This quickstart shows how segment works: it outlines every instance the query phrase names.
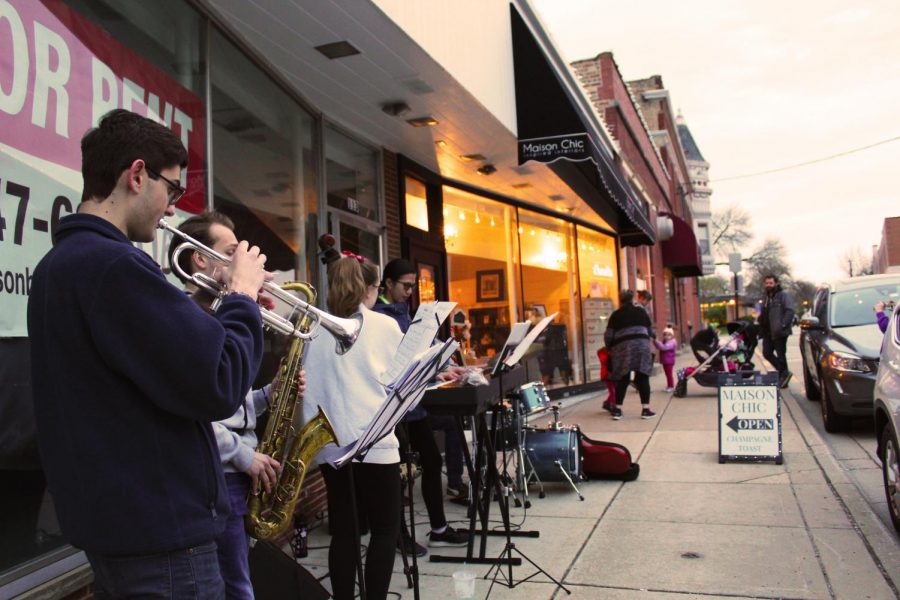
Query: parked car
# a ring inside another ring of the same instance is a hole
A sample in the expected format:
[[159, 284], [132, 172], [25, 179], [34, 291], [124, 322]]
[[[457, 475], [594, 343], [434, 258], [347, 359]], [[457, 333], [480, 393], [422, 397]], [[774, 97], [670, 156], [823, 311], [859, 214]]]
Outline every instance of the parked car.
[[875, 430], [878, 442], [877, 453], [882, 463], [883, 480], [886, 498], [890, 514], [894, 526], [900, 533], [900, 311], [895, 309], [884, 338], [879, 367], [877, 372], [874, 396]]
[[821, 400], [821, 411], [825, 428], [829, 432], [843, 431], [847, 428], [852, 417], [871, 417], [874, 384], [883, 336], [876, 323], [873, 308], [877, 301], [900, 301], [900, 273], [858, 277], [834, 282], [817, 289], [811, 311], [801, 319], [800, 345], [804, 385], [808, 400]]

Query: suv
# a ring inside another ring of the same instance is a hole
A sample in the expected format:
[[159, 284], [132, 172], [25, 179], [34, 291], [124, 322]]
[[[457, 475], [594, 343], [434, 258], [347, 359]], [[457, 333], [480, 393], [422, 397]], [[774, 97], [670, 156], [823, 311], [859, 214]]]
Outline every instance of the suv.
[[806, 395], [809, 400], [821, 400], [821, 409], [825, 429], [830, 432], [846, 430], [853, 416], [871, 417], [873, 408], [873, 390], [883, 336], [876, 324], [873, 307], [879, 301], [890, 302], [900, 299], [900, 274], [883, 274], [846, 279], [821, 287], [816, 293], [811, 311], [801, 319], [800, 345], [803, 375]]
[[896, 529], [900, 534], [900, 311], [895, 309], [883, 342], [880, 364], [877, 374], [874, 397], [875, 432], [878, 440], [877, 453], [882, 463], [883, 484], [887, 503], [892, 522]]

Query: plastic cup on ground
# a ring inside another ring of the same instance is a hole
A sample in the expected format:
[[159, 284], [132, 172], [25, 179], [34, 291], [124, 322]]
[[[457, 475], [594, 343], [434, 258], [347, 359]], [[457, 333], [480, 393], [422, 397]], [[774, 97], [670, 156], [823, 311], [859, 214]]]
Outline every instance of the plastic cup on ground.
[[475, 595], [475, 573], [471, 571], [462, 570], [453, 573], [455, 596], [459, 599], [474, 599]]

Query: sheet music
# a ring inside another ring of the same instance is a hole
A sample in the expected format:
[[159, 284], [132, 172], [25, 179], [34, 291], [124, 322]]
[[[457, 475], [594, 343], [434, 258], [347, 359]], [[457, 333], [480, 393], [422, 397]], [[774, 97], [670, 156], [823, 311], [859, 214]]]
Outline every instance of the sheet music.
[[503, 363], [503, 359], [509, 356], [525, 337], [528, 331], [530, 325], [527, 321], [513, 324], [509, 335], [500, 353], [497, 361], [494, 365], [491, 371], [491, 375], [495, 376], [498, 374], [500, 367]]
[[540, 320], [538, 324], [533, 327], [510, 355], [504, 362], [506, 366], [511, 367], [518, 363], [522, 357], [534, 341], [555, 318], [558, 314], [558, 311]]
[[410, 326], [397, 349], [390, 366], [379, 378], [382, 384], [388, 385], [398, 377], [405, 367], [418, 355], [431, 346], [439, 328], [456, 305], [456, 302], [431, 302], [420, 304]]
[[353, 442], [342, 447], [330, 446], [323, 448], [317, 456], [317, 460], [327, 462], [335, 468], [340, 468], [349, 461], [355, 458], [363, 459], [368, 451], [380, 440], [394, 431], [397, 424], [405, 414], [419, 404], [429, 384], [436, 376], [440, 369], [460, 345], [454, 339], [429, 347], [407, 364], [397, 378], [387, 387], [388, 396], [360, 438]]

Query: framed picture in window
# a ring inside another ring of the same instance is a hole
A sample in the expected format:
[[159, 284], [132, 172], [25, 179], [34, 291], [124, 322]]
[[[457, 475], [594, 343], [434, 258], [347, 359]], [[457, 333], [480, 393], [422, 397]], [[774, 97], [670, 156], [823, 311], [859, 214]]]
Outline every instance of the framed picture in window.
[[505, 299], [505, 289], [504, 272], [501, 268], [494, 270], [485, 270], [476, 272], [476, 302], [502, 301]]

